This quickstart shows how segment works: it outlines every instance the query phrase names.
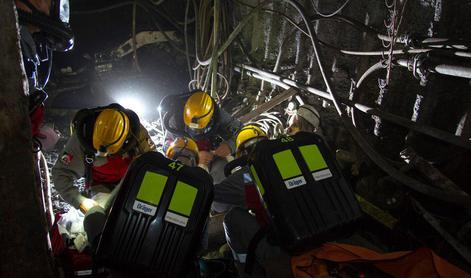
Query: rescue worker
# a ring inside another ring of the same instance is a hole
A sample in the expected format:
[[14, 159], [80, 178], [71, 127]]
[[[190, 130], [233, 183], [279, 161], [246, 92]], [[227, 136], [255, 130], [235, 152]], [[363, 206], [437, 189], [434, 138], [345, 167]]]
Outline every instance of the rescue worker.
[[[246, 277], [245, 268], [248, 247], [251, 240], [260, 228], [259, 221], [264, 221], [263, 208], [258, 201], [258, 193], [254, 185], [250, 184], [243, 188], [247, 205], [234, 207], [226, 214], [223, 222], [227, 242], [231, 249], [234, 257], [235, 264], [238, 269], [240, 277]], [[254, 149], [257, 143], [268, 138], [267, 134], [256, 125], [250, 124], [245, 126], [239, 132], [236, 139], [237, 145], [236, 156], [238, 159], [249, 156]], [[274, 258], [278, 259], [279, 256], [283, 256], [285, 260], [289, 259], [279, 247], [270, 245], [264, 238], [258, 244], [256, 254], [258, 265], [264, 267], [269, 259]], [[290, 275], [285, 269], [281, 269], [277, 274], [286, 275]], [[255, 269], [256, 275], [263, 273], [263, 269]], [[238, 171], [248, 175], [247, 169]], [[255, 216], [249, 212], [249, 210], [255, 211]]]
[[128, 167], [134, 158], [146, 152], [155, 150], [155, 147], [146, 129], [140, 124], [138, 116], [132, 111], [124, 108], [118, 104], [112, 104], [108, 106], [81, 110], [75, 115], [72, 125], [72, 134], [61, 155], [52, 170], [52, 177], [55, 187], [63, 199], [74, 207], [85, 213], [92, 207], [98, 204], [88, 197], [82, 195], [73, 183], [83, 176], [86, 180], [86, 187], [94, 193], [100, 192], [105, 193], [110, 193], [125, 174]]
[[179, 137], [175, 139], [166, 152], [166, 156], [171, 159], [180, 161], [182, 163], [187, 166], [193, 167], [197, 166], [199, 161], [198, 152], [198, 147], [196, 143], [193, 139], [186, 137]]
[[[326, 243], [319, 247], [297, 256], [292, 256], [279, 246], [268, 241], [265, 231], [268, 226], [266, 211], [260, 201], [253, 208], [255, 216], [244, 207], [234, 207], [225, 215], [224, 224], [226, 239], [232, 251], [235, 264], [239, 272], [240, 277], [262, 277], [279, 278], [335, 277], [467, 277], [464, 272], [436, 255], [431, 249], [423, 248], [413, 251], [386, 253], [374, 251], [377, 247], [357, 235], [337, 241], [345, 243]], [[292, 135], [299, 131], [319, 131], [320, 116], [312, 106], [304, 105], [297, 110], [296, 117], [291, 119], [290, 124], [287, 130]], [[248, 131], [244, 134], [242, 129], [237, 139], [238, 144], [237, 153], [244, 153], [249, 155], [254, 150], [256, 143], [266, 138]], [[261, 230], [262, 225], [266, 228]], [[248, 256], [252, 257], [247, 261]]]
[[33, 137], [39, 135], [44, 113], [44, 107], [43, 103], [48, 96], [43, 90], [47, 83], [51, 72], [53, 51], [64, 52], [68, 51], [74, 47], [74, 37], [69, 25], [69, 0], [15, 0], [15, 4], [17, 9], [20, 27], [20, 42], [24, 66], [29, 87], [29, 109], [32, 126], [32, 133]]
[[163, 120], [163, 125], [167, 131], [167, 135], [164, 149], [177, 137], [189, 137], [196, 141], [199, 149], [199, 162], [200, 166], [207, 169], [212, 177], [215, 183], [219, 183], [225, 178], [223, 170], [229, 155], [235, 151], [235, 134], [242, 124], [217, 105], [215, 101], [208, 93], [201, 91], [195, 91], [187, 94], [166, 96], [162, 101], [160, 107], [164, 111]]
[[[240, 170], [231, 175], [218, 184], [214, 184], [214, 197], [212, 207], [215, 212], [227, 212], [231, 208], [235, 206], [246, 207], [245, 191], [244, 186], [244, 175], [247, 181], [247, 171]], [[177, 137], [166, 151], [166, 156], [171, 159], [180, 161], [182, 163], [187, 166], [196, 167], [199, 161], [198, 152], [198, 147], [195, 141], [190, 138], [184, 137]], [[241, 140], [247, 138], [249, 129], [243, 128], [242, 136], [238, 136], [236, 143], [237, 145], [241, 144]], [[263, 131], [257, 127], [255, 128], [259, 129], [263, 134]]]
[[239, 130], [236, 137], [236, 149], [235, 160], [230, 162], [226, 167], [225, 172], [231, 171], [230, 175], [215, 186], [213, 206], [213, 210], [220, 212], [227, 212], [232, 208], [236, 207], [254, 209], [253, 204], [254, 206], [253, 198], [258, 196], [253, 185], [246, 166], [245, 166], [247, 157], [253, 149], [257, 142], [268, 139], [267, 134], [256, 124], [249, 123]]
[[307, 104], [302, 104], [288, 119], [288, 128], [286, 129], [286, 133], [292, 135], [299, 131], [314, 132], [318, 134], [321, 133], [320, 128], [320, 115], [318, 111], [311, 105]]
[[48, 180], [41, 177], [41, 173], [48, 172], [44, 156], [41, 151], [45, 144], [55, 144], [58, 138], [57, 134], [49, 129], [42, 127], [45, 112], [44, 105], [47, 95], [44, 89], [48, 81], [51, 72], [53, 51], [65, 52], [71, 50], [74, 44], [74, 37], [68, 23], [69, 19], [69, 0], [14, 0], [17, 9], [19, 25], [20, 45], [23, 60], [23, 64], [28, 82], [29, 104], [28, 110], [30, 119], [33, 143], [33, 157], [35, 165], [35, 181], [38, 188], [37, 196], [42, 206], [49, 229], [54, 224], [54, 215], [52, 206], [51, 189]]

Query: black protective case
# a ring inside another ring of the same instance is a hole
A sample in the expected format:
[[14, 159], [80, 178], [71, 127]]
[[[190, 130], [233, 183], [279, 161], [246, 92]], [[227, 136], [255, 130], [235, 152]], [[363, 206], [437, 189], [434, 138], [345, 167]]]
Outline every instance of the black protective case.
[[[123, 181], [122, 186], [113, 205], [103, 231], [96, 254], [99, 262], [112, 268], [139, 274], [139, 277], [184, 277], [194, 269], [196, 254], [200, 246], [202, 235], [207, 219], [213, 197], [213, 187], [211, 178], [202, 168], [188, 167], [166, 158], [159, 153], [149, 152], [141, 156], [132, 163]], [[184, 198], [188, 195], [195, 196], [189, 215], [181, 214], [176, 210], [172, 211], [172, 200], [178, 182], [186, 183], [183, 187], [193, 193], [185, 194], [185, 189], [177, 195]], [[146, 182], [146, 188], [163, 188], [158, 204], [146, 202], [154, 195], [148, 194], [152, 189], [147, 190], [147, 198], [141, 198], [139, 194], [145, 175], [155, 176], [160, 175], [168, 177], [164, 185], [155, 180], [150, 179], [151, 182]]]
[[[327, 241], [335, 240], [353, 230], [355, 222], [361, 217], [362, 213], [350, 185], [343, 176], [338, 165], [321, 137], [312, 133], [300, 132], [291, 137], [285, 137], [275, 140], [266, 140], [258, 143], [252, 156], [249, 160], [249, 166], [252, 177], [261, 194], [264, 205], [267, 210], [276, 239], [283, 248], [294, 253], [305, 251]], [[285, 177], [275, 161], [275, 157], [286, 167], [292, 169], [294, 164], [298, 164], [300, 172], [292, 177], [286, 176], [286, 172], [293, 174], [297, 171], [285, 171]], [[291, 150], [292, 156], [278, 154], [287, 150]], [[311, 161], [310, 165], [306, 160]]]

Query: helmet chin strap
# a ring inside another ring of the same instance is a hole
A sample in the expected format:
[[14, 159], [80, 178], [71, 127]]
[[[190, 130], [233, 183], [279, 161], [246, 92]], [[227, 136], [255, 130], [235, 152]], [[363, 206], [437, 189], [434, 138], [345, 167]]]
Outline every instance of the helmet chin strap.
[[110, 143], [105, 145], [101, 145], [99, 149], [96, 153], [97, 156], [107, 156], [108, 154], [108, 150], [107, 152], [108, 147], [109, 147], [115, 144], [121, 140], [124, 135], [125, 132], [124, 131], [126, 128], [126, 124], [124, 112], [120, 111], [118, 111], [120, 114], [122, 118], [124, 125], [121, 132], [120, 136], [114, 141]]
[[211, 98], [211, 103], [212, 105], [210, 110], [208, 110], [208, 112], [200, 116], [193, 116], [191, 120], [192, 123], [197, 124], [199, 120], [205, 117], [210, 114], [210, 113], [214, 111], [214, 103], [212, 99]]

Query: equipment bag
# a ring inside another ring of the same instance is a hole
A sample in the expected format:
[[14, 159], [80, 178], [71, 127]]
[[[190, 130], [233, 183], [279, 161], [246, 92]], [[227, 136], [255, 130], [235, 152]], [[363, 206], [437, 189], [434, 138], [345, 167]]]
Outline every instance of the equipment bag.
[[352, 230], [352, 226], [361, 216], [361, 211], [350, 186], [343, 176], [335, 160], [321, 137], [312, 133], [300, 132], [291, 137], [287, 136], [276, 140], [265, 140], [258, 143], [249, 159], [250, 172], [259, 192], [263, 204], [269, 215], [270, 225], [279, 244], [285, 249], [294, 253], [308, 250], [324, 242], [335, 239]]
[[188, 167], [178, 162], [170, 160], [155, 152], [149, 152], [136, 159], [131, 165], [123, 181], [122, 186], [112, 207], [101, 237], [97, 252], [98, 262], [115, 269], [119, 269], [138, 274], [145, 277], [184, 277], [195, 263], [198, 249], [213, 197], [212, 178], [202, 169], [195, 167]]

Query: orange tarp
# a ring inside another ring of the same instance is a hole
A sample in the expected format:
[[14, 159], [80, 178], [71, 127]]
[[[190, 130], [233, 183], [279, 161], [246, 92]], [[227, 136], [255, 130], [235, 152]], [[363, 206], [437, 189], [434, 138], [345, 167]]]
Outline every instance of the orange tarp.
[[313, 250], [302, 255], [293, 257], [291, 261], [293, 274], [295, 278], [301, 278], [322, 277], [323, 275], [318, 276], [315, 273], [319, 274], [319, 265], [312, 262], [320, 259], [340, 263], [360, 263], [369, 262], [378, 269], [394, 277], [409, 278], [420, 278], [425, 277], [430, 278], [441, 277], [448, 278], [467, 277], [471, 278], [471, 276], [455, 266], [449, 263], [434, 253], [431, 249], [425, 248], [420, 248], [414, 251], [395, 252], [382, 254], [366, 248], [345, 244], [327, 243], [318, 248]]

